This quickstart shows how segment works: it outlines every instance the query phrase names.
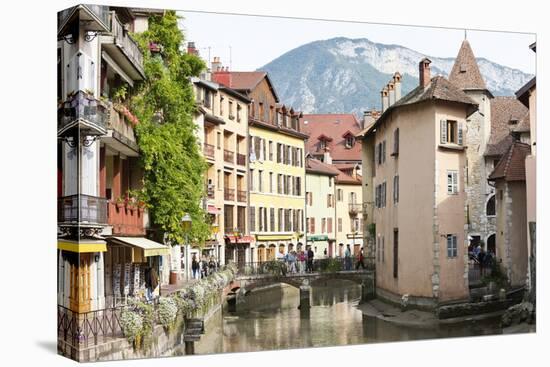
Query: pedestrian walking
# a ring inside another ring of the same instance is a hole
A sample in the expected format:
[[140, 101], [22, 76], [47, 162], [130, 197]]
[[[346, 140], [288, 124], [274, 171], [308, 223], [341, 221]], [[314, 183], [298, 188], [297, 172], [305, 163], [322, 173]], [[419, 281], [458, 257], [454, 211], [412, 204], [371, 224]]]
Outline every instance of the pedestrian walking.
[[305, 268], [306, 256], [303, 250], [300, 250], [298, 254], [299, 271], [300, 273], [304, 273], [305, 272]]
[[361, 248], [357, 258], [356, 269], [357, 270], [358, 270], [360, 266], [363, 270], [364, 269], [366, 268], [364, 263], [364, 259], [363, 248], [362, 246]]
[[196, 258], [196, 257], [195, 253], [192, 258], [192, 278], [195, 279], [199, 279], [200, 273], [200, 265]]
[[307, 266], [306, 271], [313, 272], [313, 265], [314, 253], [310, 246], [308, 249], [307, 254]]
[[351, 251], [350, 246], [348, 243], [344, 254], [345, 271], [346, 270], [351, 270]]

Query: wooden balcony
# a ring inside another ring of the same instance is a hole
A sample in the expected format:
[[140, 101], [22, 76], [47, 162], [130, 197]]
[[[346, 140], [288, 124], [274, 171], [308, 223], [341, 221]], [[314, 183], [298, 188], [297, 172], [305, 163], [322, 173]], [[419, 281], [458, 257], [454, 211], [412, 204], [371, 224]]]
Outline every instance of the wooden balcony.
[[235, 200], [235, 189], [225, 188], [224, 191], [224, 200], [228, 200], [233, 201]]
[[233, 151], [227, 150], [224, 149], [224, 161], [230, 163], [234, 164], [235, 162], [235, 154]]
[[204, 143], [203, 150], [205, 157], [213, 159], [215, 158], [215, 146], [210, 144]]
[[113, 235], [120, 235], [141, 236], [145, 235], [144, 218], [144, 209], [136, 206], [130, 206], [124, 203], [116, 203], [111, 200], [108, 204], [108, 224], [112, 226], [113, 230]]

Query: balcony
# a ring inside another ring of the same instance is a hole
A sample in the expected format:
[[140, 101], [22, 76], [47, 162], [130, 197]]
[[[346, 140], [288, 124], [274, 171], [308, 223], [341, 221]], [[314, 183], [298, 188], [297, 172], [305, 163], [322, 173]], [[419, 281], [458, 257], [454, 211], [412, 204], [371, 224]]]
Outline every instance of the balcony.
[[110, 31], [109, 16], [108, 6], [103, 6], [91, 4], [81, 4], [71, 8], [58, 12], [58, 37], [62, 37], [68, 35], [72, 30], [71, 24], [76, 21], [79, 22], [77, 29], [84, 29], [90, 31], [95, 31], [106, 32]]
[[224, 191], [224, 200], [234, 201], [235, 199], [235, 189], [225, 188]]
[[108, 203], [108, 224], [112, 226], [113, 235], [120, 235], [141, 236], [145, 235], [144, 218], [144, 209], [136, 206], [130, 206], [124, 203], [116, 203], [112, 201]]
[[237, 164], [242, 166], [246, 166], [246, 155], [237, 153]]
[[103, 142], [115, 150], [122, 153], [127, 156], [138, 157], [139, 151], [134, 130], [134, 126], [137, 120], [124, 105], [109, 103], [107, 123], [107, 135], [101, 138]]
[[234, 164], [235, 160], [235, 154], [233, 151], [227, 150], [224, 149], [224, 161], [230, 163]]
[[203, 150], [204, 155], [208, 158], [214, 159], [215, 157], [215, 146], [210, 144], [204, 143]]
[[240, 202], [246, 202], [247, 196], [247, 191], [243, 190], [238, 190], [237, 193], [237, 201]]
[[145, 76], [143, 66], [143, 55], [137, 43], [131, 38], [125, 25], [121, 23], [114, 11], [109, 12], [110, 30], [110, 34], [101, 36], [102, 47], [107, 51], [109, 57], [104, 57], [108, 63], [113, 62], [125, 71], [132, 80], [142, 80]]
[[68, 196], [58, 199], [58, 223], [73, 224], [107, 224], [107, 199], [88, 195], [81, 195]]
[[354, 203], [349, 203], [348, 206], [349, 214], [352, 215], [356, 215], [362, 211], [362, 204]]
[[63, 136], [72, 135], [73, 130], [78, 129], [81, 135], [104, 135], [106, 132], [106, 126], [108, 118], [108, 108], [103, 102], [98, 100], [94, 96], [81, 91], [79, 91], [62, 104], [58, 110], [58, 136]]

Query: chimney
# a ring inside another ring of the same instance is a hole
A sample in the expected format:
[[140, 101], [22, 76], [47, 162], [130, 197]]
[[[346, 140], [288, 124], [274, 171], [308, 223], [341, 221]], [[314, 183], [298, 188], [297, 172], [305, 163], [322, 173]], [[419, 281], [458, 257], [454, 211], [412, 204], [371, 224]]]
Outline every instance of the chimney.
[[387, 86], [382, 89], [381, 93], [382, 109], [382, 114], [388, 107], [389, 100], [388, 97], [388, 90]]
[[222, 66], [219, 56], [218, 58], [216, 55], [211, 63], [211, 71], [214, 73], [220, 70]]
[[323, 162], [327, 164], [332, 164], [332, 159], [329, 150], [331, 150], [327, 147], [325, 150], [325, 152], [323, 154]]
[[198, 51], [195, 46], [195, 43], [190, 41], [187, 44], [187, 53], [190, 54], [199, 56], [198, 55]]
[[395, 93], [395, 102], [399, 101], [401, 97], [401, 75], [399, 72], [395, 72], [394, 76], [393, 77], [393, 81]]
[[387, 85], [388, 90], [389, 102], [388, 107], [392, 106], [395, 102], [396, 101], [395, 97], [395, 93], [394, 86], [393, 82], [389, 82]]
[[428, 58], [424, 58], [420, 61], [419, 66], [419, 86], [423, 87], [424, 89], [430, 82], [430, 66], [429, 66], [431, 62]]
[[371, 116], [371, 111], [367, 110], [363, 112], [363, 119], [361, 121], [361, 129], [364, 129], [366, 125], [365, 123], [367, 119], [369, 119]]

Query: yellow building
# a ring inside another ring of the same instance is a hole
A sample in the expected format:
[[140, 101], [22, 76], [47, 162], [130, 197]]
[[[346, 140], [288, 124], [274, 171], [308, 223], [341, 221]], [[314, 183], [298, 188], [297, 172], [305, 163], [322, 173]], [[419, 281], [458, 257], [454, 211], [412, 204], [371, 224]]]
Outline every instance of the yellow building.
[[223, 70], [213, 73], [213, 80], [234, 89], [248, 97], [251, 101], [249, 109], [249, 172], [249, 219], [250, 234], [255, 237], [251, 258], [252, 262], [274, 259], [276, 252], [281, 250], [285, 253], [300, 243], [305, 243], [304, 230], [305, 198], [305, 169], [304, 158], [306, 134], [300, 132], [298, 120], [300, 115], [280, 103], [266, 72], [231, 72]]

